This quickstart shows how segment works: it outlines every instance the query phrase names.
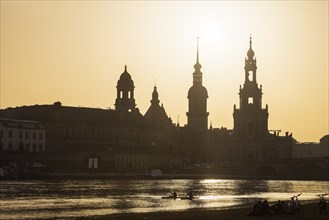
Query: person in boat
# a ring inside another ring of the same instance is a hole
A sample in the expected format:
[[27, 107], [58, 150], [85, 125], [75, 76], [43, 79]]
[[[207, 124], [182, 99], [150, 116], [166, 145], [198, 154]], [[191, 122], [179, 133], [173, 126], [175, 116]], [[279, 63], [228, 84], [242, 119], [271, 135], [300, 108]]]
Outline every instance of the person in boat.
[[187, 196], [189, 199], [193, 199], [193, 194], [192, 190], [190, 190], [187, 192]]
[[174, 198], [177, 198], [177, 193], [174, 191], [172, 194], [173, 199]]

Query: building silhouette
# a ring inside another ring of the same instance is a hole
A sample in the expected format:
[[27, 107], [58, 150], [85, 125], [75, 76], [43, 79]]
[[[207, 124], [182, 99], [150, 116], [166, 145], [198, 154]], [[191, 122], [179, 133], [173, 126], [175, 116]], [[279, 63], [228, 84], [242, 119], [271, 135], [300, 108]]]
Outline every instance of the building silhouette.
[[[270, 133], [268, 127], [268, 119], [269, 115], [268, 110], [268, 105], [264, 109], [262, 106], [262, 85], [258, 86], [257, 79], [257, 68], [255, 54], [252, 48], [252, 40], [250, 36], [249, 47], [245, 61], [244, 72], [245, 80], [242, 88], [240, 85], [239, 94], [239, 108], [234, 105], [233, 115], [234, 121], [234, 127], [232, 132], [228, 135], [222, 135], [222, 145], [219, 149], [218, 163], [229, 164], [237, 164], [237, 168], [236, 172], [240, 173], [256, 175], [271, 175], [278, 172], [271, 166], [267, 164], [274, 163], [285, 160], [290, 160], [292, 157], [292, 147], [295, 141], [292, 136], [292, 134], [286, 133], [285, 136], [279, 136], [279, 133]], [[287, 175], [286, 173], [282, 173], [282, 175]]]
[[127, 71], [127, 67], [125, 64], [125, 67], [124, 72], [121, 74], [120, 78], [117, 83], [117, 97], [115, 103], [115, 109], [120, 112], [124, 113], [125, 112], [132, 112], [136, 110], [136, 106], [134, 96], [134, 83], [132, 79], [130, 74]]
[[[148, 173], [154, 169], [161, 169], [166, 173], [179, 172], [195, 174], [199, 173], [239, 175], [259, 175], [287, 177], [295, 170], [301, 169], [298, 164], [304, 165], [301, 160], [293, 157], [293, 149], [298, 149], [290, 132], [280, 137], [279, 132], [271, 133], [268, 127], [268, 106], [262, 108], [262, 86], [257, 83], [257, 68], [255, 54], [252, 48], [252, 39], [250, 38], [244, 69], [244, 84], [239, 90], [239, 108], [234, 105], [233, 115], [234, 123], [233, 129], [208, 127], [208, 118], [207, 105], [208, 93], [202, 81], [201, 65], [199, 61], [199, 46], [197, 46], [196, 62], [194, 66], [193, 79], [193, 84], [188, 92], [188, 97], [187, 125], [173, 124], [164, 107], [160, 102], [158, 88], [154, 86], [149, 107], [145, 114], [141, 114], [136, 106], [134, 94], [134, 82], [126, 66], [117, 83], [117, 96], [115, 102], [115, 109], [106, 109], [64, 106], [59, 102], [49, 105], [24, 106], [0, 110], [0, 117], [18, 120], [25, 120], [36, 121], [44, 126], [46, 140], [43, 147], [44, 151], [29, 156], [18, 146], [10, 146], [16, 151], [8, 151], [8, 143], [3, 141], [8, 131], [0, 128], [1, 139], [0, 144], [0, 168], [14, 161], [22, 167], [26, 162], [36, 162], [46, 165], [49, 172], [60, 173], [64, 172], [141, 173]], [[325, 173], [329, 170], [324, 167], [321, 171]], [[323, 161], [328, 161], [328, 154]]]
[[188, 112], [186, 113], [188, 121], [187, 124], [188, 127], [197, 133], [204, 132], [208, 129], [208, 117], [209, 113], [207, 111], [207, 103], [208, 93], [206, 88], [202, 84], [202, 77], [203, 73], [201, 71], [201, 65], [199, 62], [199, 48], [197, 45], [197, 56], [196, 63], [194, 66], [195, 70], [193, 74], [193, 83], [192, 87], [188, 90]]
[[245, 60], [245, 81], [242, 89], [240, 85], [239, 94], [240, 104], [240, 108], [238, 110], [234, 104], [234, 111], [233, 115], [234, 119], [234, 131], [235, 135], [240, 136], [264, 136], [268, 135], [268, 109], [267, 104], [265, 109], [262, 108], [262, 86], [259, 87], [256, 79], [257, 73], [256, 58], [254, 58], [254, 52], [252, 49], [252, 40], [250, 36], [250, 47], [247, 53], [247, 57]]

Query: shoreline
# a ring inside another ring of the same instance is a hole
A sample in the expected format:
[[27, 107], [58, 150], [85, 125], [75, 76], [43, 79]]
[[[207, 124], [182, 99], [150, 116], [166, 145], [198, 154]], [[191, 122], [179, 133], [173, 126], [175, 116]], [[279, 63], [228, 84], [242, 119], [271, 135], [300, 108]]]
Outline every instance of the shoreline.
[[237, 220], [241, 219], [252, 220], [329, 220], [329, 215], [320, 215], [318, 208], [318, 204], [314, 202], [310, 203], [302, 204], [304, 211], [304, 215], [277, 215], [255, 216], [247, 216], [247, 215], [251, 208], [235, 208], [218, 210], [214, 209], [193, 209], [181, 211], [171, 211], [165, 212], [165, 211], [145, 213], [125, 213], [109, 215], [101, 216], [93, 216], [73, 218], [82, 220], [84, 219], [107, 220], [113, 219], [118, 220], [183, 220], [200, 220], [198, 219], [207, 220]]
[[111, 173], [43, 173], [43, 174], [28, 176], [20, 176], [0, 177], [0, 181], [3, 180], [122, 180], [135, 180], [133, 179], [142, 180], [157, 180], [180, 179], [232, 179], [255, 180], [301, 180], [310, 181], [314, 180], [319, 181], [328, 181], [328, 178], [316, 178], [318, 179], [310, 178], [284, 178], [269, 176], [261, 176], [239, 175], [232, 175], [210, 174], [190, 174], [186, 173], [176, 174], [163, 174], [160, 176], [155, 176], [153, 177], [148, 174], [143, 174], [139, 173], [133, 174]]

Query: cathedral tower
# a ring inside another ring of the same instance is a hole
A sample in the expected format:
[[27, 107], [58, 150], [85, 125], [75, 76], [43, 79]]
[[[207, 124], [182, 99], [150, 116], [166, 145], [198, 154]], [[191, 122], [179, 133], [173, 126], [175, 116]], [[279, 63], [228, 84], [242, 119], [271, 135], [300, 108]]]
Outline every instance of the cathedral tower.
[[115, 109], [119, 111], [129, 112], [134, 111], [136, 106], [134, 96], [134, 83], [132, 79], [131, 80], [131, 76], [127, 71], [127, 66], [125, 66], [125, 71], [121, 74], [120, 78], [117, 83], [117, 96], [115, 104]]
[[240, 85], [239, 97], [240, 95], [240, 109], [237, 109], [235, 104], [234, 107], [234, 111], [233, 115], [234, 119], [234, 133], [239, 136], [265, 136], [268, 132], [268, 105], [264, 110], [262, 107], [262, 86], [258, 87], [256, 76], [256, 72], [257, 68], [256, 63], [256, 58], [254, 58], [254, 52], [252, 49], [252, 41], [251, 36], [249, 41], [250, 47], [247, 53], [247, 58], [245, 58], [245, 81], [242, 89]]
[[195, 72], [194, 70], [193, 77], [193, 84], [191, 88], [189, 89], [188, 93], [188, 97], [187, 97], [189, 101], [188, 107], [188, 111], [186, 114], [188, 118], [188, 127], [189, 127], [193, 130], [199, 132], [206, 131], [208, 127], [208, 117], [209, 113], [207, 111], [207, 102], [208, 94], [207, 90], [202, 84], [202, 78], [201, 65], [199, 62], [199, 49], [197, 44], [197, 58], [196, 63], [194, 66]]

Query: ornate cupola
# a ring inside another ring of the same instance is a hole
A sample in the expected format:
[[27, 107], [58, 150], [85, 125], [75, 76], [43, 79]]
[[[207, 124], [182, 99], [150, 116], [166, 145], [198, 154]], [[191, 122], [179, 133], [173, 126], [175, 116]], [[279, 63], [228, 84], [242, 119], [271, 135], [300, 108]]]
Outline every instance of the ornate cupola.
[[163, 106], [162, 104], [160, 107], [160, 102], [159, 97], [156, 86], [154, 86], [154, 89], [152, 95], [151, 105], [145, 114], [145, 119], [148, 120], [152, 127], [157, 128], [167, 128], [171, 126], [172, 125], [172, 121], [171, 120], [167, 115]]
[[252, 48], [252, 39], [250, 36], [249, 45], [249, 49], [247, 52], [247, 56], [245, 59], [245, 81], [242, 89], [240, 85], [239, 97], [240, 95], [240, 109], [237, 109], [234, 104], [234, 133], [239, 136], [264, 136], [268, 134], [268, 106], [264, 110], [262, 107], [262, 86], [259, 87], [257, 82], [256, 75], [256, 70], [257, 70], [255, 54]]
[[124, 71], [121, 75], [120, 78], [117, 83], [117, 96], [115, 104], [115, 109], [119, 111], [123, 111], [130, 112], [136, 110], [136, 106], [134, 96], [134, 83], [132, 79], [130, 74], [127, 71], [127, 67], [125, 64], [125, 68]]
[[208, 117], [209, 113], [207, 111], [207, 102], [208, 94], [207, 90], [202, 84], [202, 77], [203, 73], [201, 71], [201, 65], [199, 62], [199, 47], [197, 43], [197, 56], [196, 63], [194, 66], [195, 72], [194, 70], [193, 77], [193, 84], [191, 88], [189, 89], [188, 94], [189, 105], [188, 106], [188, 111], [186, 114], [188, 118], [188, 127], [192, 129], [193, 131], [200, 132], [206, 131], [208, 128]]

